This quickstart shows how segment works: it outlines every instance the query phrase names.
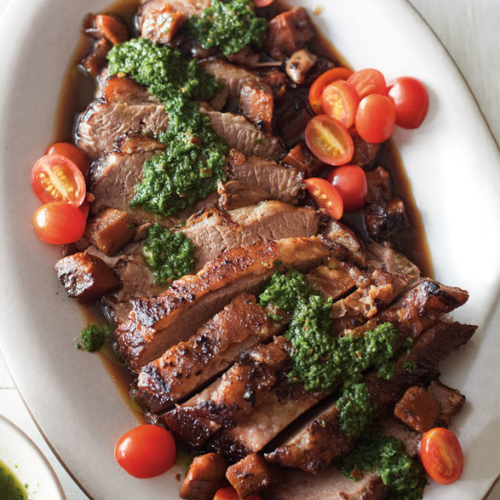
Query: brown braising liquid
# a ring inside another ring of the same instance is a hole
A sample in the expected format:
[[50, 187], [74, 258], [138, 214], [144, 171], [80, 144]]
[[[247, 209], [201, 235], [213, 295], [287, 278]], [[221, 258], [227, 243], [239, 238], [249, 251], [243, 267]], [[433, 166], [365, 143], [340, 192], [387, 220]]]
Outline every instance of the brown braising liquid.
[[[393, 241], [397, 248], [419, 266], [425, 276], [433, 277], [433, 269], [426, 237], [420, 214], [416, 206], [410, 184], [399, 154], [391, 139], [381, 147], [376, 164], [383, 166], [390, 174], [393, 193], [404, 201], [410, 224], [409, 228], [397, 234]], [[72, 141], [76, 116], [91, 102], [96, 86], [93, 78], [86, 76], [79, 66], [80, 62], [90, 51], [92, 42], [87, 37], [82, 36], [69, 65], [61, 90], [53, 141]], [[130, 401], [130, 406], [135, 412], [139, 420], [144, 417], [129, 396], [130, 385], [134, 379], [124, 367], [111, 360], [113, 356], [109, 351], [108, 355], [100, 355], [110, 375], [125, 398]], [[116, 14], [126, 21], [132, 34], [136, 35], [134, 23], [135, 14], [139, 5], [139, 0], [118, 0], [101, 13]], [[331, 42], [319, 34], [316, 40], [311, 44], [311, 49], [317, 54], [339, 65], [349, 67], [348, 63], [334, 47]], [[295, 100], [301, 100], [308, 108], [308, 89], [287, 90], [286, 102], [276, 108], [276, 118], [286, 111]], [[349, 222], [363, 239], [368, 241], [369, 237], [358, 213], [347, 217]], [[103, 322], [102, 314], [97, 307], [89, 308], [82, 308], [88, 324]], [[271, 18], [288, 8], [284, 2], [275, 1], [266, 11], [266, 18]]]

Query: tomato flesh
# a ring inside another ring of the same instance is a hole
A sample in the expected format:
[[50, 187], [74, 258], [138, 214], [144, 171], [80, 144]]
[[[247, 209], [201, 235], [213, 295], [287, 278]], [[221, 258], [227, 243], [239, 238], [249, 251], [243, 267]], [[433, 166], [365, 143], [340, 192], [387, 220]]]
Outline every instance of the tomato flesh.
[[338, 67], [327, 71], [315, 80], [310, 89], [309, 98], [310, 105], [315, 114], [323, 114], [322, 103], [322, 98], [323, 92], [328, 85], [338, 80], [347, 80], [353, 73], [352, 71], [346, 68]]
[[390, 138], [394, 130], [396, 122], [396, 111], [395, 106], [391, 99], [386, 96], [376, 94], [372, 94], [362, 99], [357, 111], [355, 123], [356, 129], [360, 137], [367, 142], [376, 144], [381, 143]]
[[447, 429], [443, 428], [434, 428], [424, 434], [422, 439], [420, 452], [422, 462], [427, 472], [432, 479], [441, 484], [446, 485], [450, 484], [458, 480], [461, 475], [463, 468], [463, 454], [461, 446], [455, 434]]
[[118, 441], [115, 448], [115, 458], [118, 463], [126, 472], [135, 477], [140, 478], [149, 478], [157, 476], [169, 470], [174, 464], [176, 457], [176, 444], [171, 434], [165, 429], [159, 426], [153, 425], [141, 425], [125, 433]]
[[62, 156], [70, 160], [77, 165], [77, 166], [84, 175], [86, 174], [88, 169], [89, 163], [86, 157], [77, 147], [72, 144], [65, 142], [61, 142], [50, 145], [46, 150], [45, 155], [57, 154]]
[[361, 208], [365, 205], [367, 197], [367, 182], [366, 175], [363, 169], [355, 165], [345, 165], [334, 169], [327, 175], [326, 179], [336, 187], [342, 198], [344, 206], [344, 211], [348, 212], [357, 210]]
[[36, 162], [32, 170], [31, 177], [32, 187], [36, 195], [43, 203], [47, 203], [55, 201], [66, 202], [79, 207], [85, 199], [86, 193], [86, 186], [84, 176], [77, 166], [70, 160], [60, 155], [52, 154], [43, 157]]
[[356, 112], [360, 102], [360, 99], [354, 87], [345, 81], [339, 80], [327, 86], [323, 92], [322, 97], [322, 108], [326, 114], [338, 120], [347, 128], [353, 127], [355, 120]]
[[64, 202], [51, 202], [40, 207], [35, 213], [33, 217], [33, 226], [35, 233], [42, 241], [52, 244], [69, 244], [77, 241], [82, 237], [85, 230], [86, 222], [86, 217], [79, 208]]
[[354, 153], [354, 146], [352, 138], [347, 129], [342, 123], [327, 115], [319, 115], [310, 120], [306, 126], [305, 137], [307, 145], [313, 154], [319, 159], [325, 163], [335, 166], [347, 164], [351, 161]]
[[310, 178], [305, 180], [305, 183], [309, 194], [319, 208], [328, 216], [337, 220], [342, 217], [344, 209], [343, 201], [340, 192], [331, 183], [324, 179], [320, 178]]
[[[226, 487], [218, 490], [215, 495], [213, 500], [240, 500], [239, 495], [233, 487]], [[246, 496], [245, 500], [262, 500], [260, 496], [256, 495], [251, 495], [247, 497]]]
[[273, 3], [274, 0], [254, 0], [255, 6], [257, 8], [263, 8], [268, 6]]
[[387, 95], [386, 81], [384, 75], [379, 71], [375, 69], [363, 69], [356, 72], [347, 80], [355, 89], [361, 100], [367, 96], [372, 94]]
[[410, 77], [400, 77], [391, 82], [388, 87], [388, 96], [392, 99], [395, 104], [396, 110], [396, 124], [401, 127], [407, 129], [414, 129], [419, 127], [424, 120], [427, 114], [429, 106], [429, 98], [427, 90], [424, 84], [417, 79]]

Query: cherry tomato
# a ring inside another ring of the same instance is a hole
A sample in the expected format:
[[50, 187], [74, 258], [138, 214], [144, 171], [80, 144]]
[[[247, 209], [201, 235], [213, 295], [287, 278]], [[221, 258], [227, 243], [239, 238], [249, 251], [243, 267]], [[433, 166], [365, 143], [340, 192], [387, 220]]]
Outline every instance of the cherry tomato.
[[425, 118], [427, 114], [429, 106], [429, 97], [425, 85], [417, 79], [410, 77], [400, 77], [391, 82], [388, 87], [388, 94], [395, 104], [396, 108], [396, 124], [406, 129], [414, 129], [419, 127]]
[[62, 156], [70, 160], [77, 165], [81, 172], [85, 175], [88, 169], [89, 163], [86, 157], [77, 147], [72, 144], [63, 142], [53, 144], [46, 149], [45, 155], [57, 154]]
[[427, 472], [432, 479], [441, 484], [446, 485], [450, 484], [458, 480], [461, 475], [463, 468], [463, 454], [461, 446], [455, 434], [447, 429], [443, 428], [434, 428], [424, 434], [421, 443], [420, 453], [422, 462]]
[[255, 6], [257, 8], [263, 8], [268, 6], [273, 3], [274, 0], [254, 0]]
[[[213, 500], [240, 500], [239, 495], [233, 487], [225, 487], [227, 488], [222, 488], [217, 491], [215, 495]], [[260, 496], [256, 495], [251, 495], [247, 497], [246, 496], [245, 500], [262, 500]]]
[[141, 425], [125, 433], [118, 441], [115, 448], [115, 459], [122, 468], [131, 475], [138, 478], [148, 478], [157, 476], [169, 470], [174, 464], [176, 457], [176, 444], [171, 434], [165, 429], [159, 426], [153, 425]]
[[79, 208], [64, 202], [51, 202], [40, 207], [35, 213], [33, 217], [33, 227], [36, 234], [42, 241], [52, 244], [69, 244], [77, 241], [82, 237], [85, 230], [86, 222], [86, 217]]
[[323, 114], [322, 105], [322, 94], [326, 87], [335, 81], [340, 80], [346, 80], [354, 73], [350, 70], [342, 67], [334, 68], [326, 72], [316, 79], [310, 88], [309, 97], [310, 106], [316, 114]]
[[386, 79], [381, 72], [375, 69], [363, 69], [356, 72], [347, 80], [355, 89], [361, 99], [372, 94], [387, 95]]
[[84, 176], [75, 164], [70, 160], [60, 155], [52, 154], [43, 157], [36, 162], [32, 170], [31, 177], [32, 188], [39, 199], [44, 203], [55, 201], [67, 202], [78, 207], [83, 203], [86, 195], [86, 188]]
[[361, 208], [365, 205], [367, 197], [367, 180], [364, 170], [358, 166], [354, 165], [345, 165], [334, 169], [327, 175], [326, 179], [336, 187], [342, 198], [345, 212], [354, 211]]
[[340, 193], [336, 187], [326, 180], [321, 178], [310, 178], [305, 180], [305, 183], [309, 194], [316, 204], [328, 216], [338, 220], [342, 217], [344, 208], [343, 201]]
[[354, 151], [354, 147], [352, 138], [344, 125], [333, 118], [326, 115], [318, 115], [309, 121], [305, 131], [305, 137], [307, 145], [314, 155], [323, 162], [333, 166], [342, 165], [350, 162], [353, 156]]
[[360, 102], [360, 99], [354, 87], [345, 81], [339, 80], [327, 86], [323, 92], [322, 97], [322, 108], [326, 114], [340, 121], [345, 127], [349, 128], [353, 126], [355, 121], [356, 112]]
[[376, 94], [372, 94], [362, 99], [357, 111], [355, 123], [356, 129], [360, 137], [370, 143], [381, 143], [389, 139], [394, 130], [396, 121], [396, 109], [392, 100], [386, 96]]

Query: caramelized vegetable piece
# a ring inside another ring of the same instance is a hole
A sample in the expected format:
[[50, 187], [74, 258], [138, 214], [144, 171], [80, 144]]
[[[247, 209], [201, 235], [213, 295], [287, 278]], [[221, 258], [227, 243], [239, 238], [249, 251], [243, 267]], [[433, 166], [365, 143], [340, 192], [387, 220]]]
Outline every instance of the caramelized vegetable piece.
[[274, 105], [274, 98], [272, 90], [267, 84], [261, 81], [253, 80], [245, 84], [241, 92], [240, 103], [240, 107], [242, 114], [259, 128], [269, 134], [272, 134], [272, 125]]
[[134, 228], [125, 212], [110, 208], [102, 212], [88, 223], [84, 236], [95, 246], [101, 251], [108, 256], [113, 256], [133, 239], [135, 233]]
[[440, 405], [438, 401], [424, 389], [418, 386], [414, 386], [407, 390], [402, 399], [396, 405], [394, 413], [396, 417], [412, 429], [420, 433], [428, 432], [434, 426], [440, 414]]
[[272, 473], [266, 461], [262, 455], [252, 454], [228, 468], [226, 475], [227, 479], [237, 492], [240, 498], [247, 498], [250, 494], [259, 492], [266, 488], [271, 483], [272, 477]]
[[90, 303], [95, 301], [119, 287], [119, 282], [110, 268], [100, 259], [85, 253], [78, 253], [59, 260], [56, 265], [56, 269], [58, 277], [65, 288], [69, 296], [75, 298], [82, 303]]
[[313, 156], [306, 146], [304, 142], [299, 142], [281, 161], [281, 163], [306, 172], [308, 177], [313, 176], [322, 165], [320, 161]]
[[87, 57], [82, 60], [82, 64], [85, 69], [90, 75], [95, 77], [99, 75], [99, 74], [105, 66], [107, 62], [107, 55], [112, 48], [112, 44], [106, 39], [102, 37], [95, 45], [91, 53]]
[[128, 33], [126, 26], [114, 17], [107, 15], [97, 15], [95, 19], [95, 25], [98, 32], [102, 33], [105, 38], [115, 45], [124, 42], [129, 38]]
[[173, 7], [167, 3], [163, 7], [156, 9], [151, 9], [147, 10], [142, 22], [142, 29], [141, 27], [142, 36], [149, 38], [160, 43], [168, 43], [172, 41], [184, 24], [186, 17], [181, 11], [175, 11]]
[[302, 84], [306, 79], [308, 73], [317, 61], [317, 56], [306, 49], [302, 49], [294, 53], [287, 62], [286, 71], [292, 81], [297, 84]]
[[181, 487], [180, 494], [180, 498], [191, 500], [212, 500], [216, 492], [227, 484], [225, 477], [227, 467], [227, 463], [224, 457], [216, 453], [211, 453], [200, 456], [194, 458], [187, 475]]

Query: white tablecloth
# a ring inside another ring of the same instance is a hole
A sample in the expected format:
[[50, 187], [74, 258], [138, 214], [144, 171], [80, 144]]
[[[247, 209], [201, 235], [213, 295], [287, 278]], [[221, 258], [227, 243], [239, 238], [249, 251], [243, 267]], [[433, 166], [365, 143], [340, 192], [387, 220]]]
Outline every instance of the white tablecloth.
[[[500, 143], [500, 38], [498, 34], [498, 24], [500, 20], [500, 0], [410, 0], [410, 2], [428, 23], [446, 47], [469, 84], [498, 143]], [[33, 422], [9, 374], [2, 358], [0, 356], [0, 412], [24, 430], [37, 444], [50, 461], [59, 477], [69, 500], [83, 500], [87, 498], [80, 490], [61, 466], [41, 436]], [[489, 500], [500, 500], [500, 486], [490, 495]], [[21, 0], [0, 0], [0, 16], [9, 1], [23, 2]]]

